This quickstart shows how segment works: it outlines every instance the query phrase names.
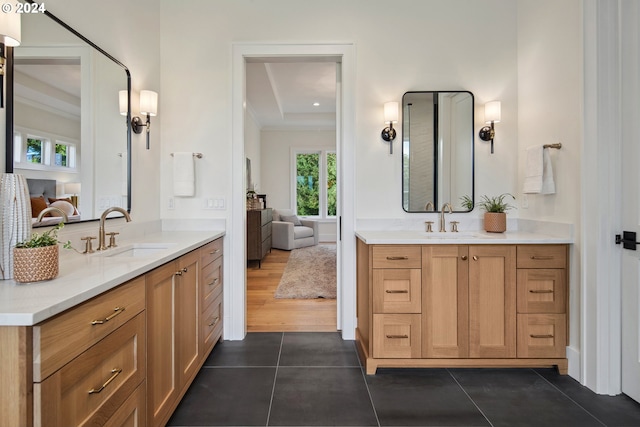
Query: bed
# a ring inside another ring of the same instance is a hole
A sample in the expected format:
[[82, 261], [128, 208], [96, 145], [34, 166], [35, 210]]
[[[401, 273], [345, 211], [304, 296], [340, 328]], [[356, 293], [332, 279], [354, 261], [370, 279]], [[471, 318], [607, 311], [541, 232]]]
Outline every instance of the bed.
[[32, 225], [53, 225], [59, 223], [63, 217], [55, 215], [55, 211], [42, 218], [38, 223], [37, 218], [38, 214], [44, 209], [51, 206], [57, 207], [67, 213], [68, 222], [80, 221], [80, 213], [70, 204], [70, 199], [62, 198], [58, 198], [56, 192], [56, 180], [48, 179], [41, 179], [27, 178], [27, 182], [31, 199], [32, 215]]

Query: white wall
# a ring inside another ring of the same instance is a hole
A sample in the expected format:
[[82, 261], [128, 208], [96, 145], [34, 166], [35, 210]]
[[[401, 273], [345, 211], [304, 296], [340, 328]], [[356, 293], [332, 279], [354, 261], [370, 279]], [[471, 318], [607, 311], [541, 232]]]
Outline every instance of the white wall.
[[[582, 0], [568, 0], [564, 1], [546, 0], [534, 1], [518, 0], [518, 140], [518, 162], [517, 197], [520, 205], [519, 214], [520, 218], [552, 221], [573, 224], [576, 231], [580, 228], [581, 198], [580, 186], [583, 114]], [[526, 148], [536, 145], [562, 142], [561, 150], [551, 150], [557, 193], [552, 195], [523, 194]], [[575, 233], [575, 241], [571, 253], [570, 284], [570, 367], [572, 376], [580, 378], [578, 358], [576, 353], [580, 350], [580, 264], [581, 242], [579, 233]], [[524, 208], [524, 199], [528, 200], [528, 208]]]

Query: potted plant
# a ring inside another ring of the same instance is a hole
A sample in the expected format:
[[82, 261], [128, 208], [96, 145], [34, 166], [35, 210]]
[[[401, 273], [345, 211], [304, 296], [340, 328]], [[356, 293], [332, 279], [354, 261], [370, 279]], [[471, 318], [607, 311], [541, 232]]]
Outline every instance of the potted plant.
[[[18, 243], [13, 250], [14, 260], [14, 280], [17, 282], [33, 282], [52, 279], [58, 276], [59, 268], [59, 256], [58, 243], [62, 243], [57, 240], [57, 233], [65, 225], [60, 222], [57, 226], [41, 234], [35, 233], [28, 240]], [[70, 241], [63, 244], [66, 249], [71, 247]]]
[[498, 196], [490, 197], [483, 195], [478, 205], [481, 209], [485, 210], [484, 219], [484, 227], [485, 231], [498, 233], [506, 231], [506, 210], [513, 208], [515, 208], [504, 200], [508, 196], [515, 200], [514, 196], [508, 193], [504, 193]]
[[473, 200], [467, 195], [465, 195], [460, 198], [461, 202], [461, 206], [469, 211], [472, 211], [474, 207], [475, 206]]

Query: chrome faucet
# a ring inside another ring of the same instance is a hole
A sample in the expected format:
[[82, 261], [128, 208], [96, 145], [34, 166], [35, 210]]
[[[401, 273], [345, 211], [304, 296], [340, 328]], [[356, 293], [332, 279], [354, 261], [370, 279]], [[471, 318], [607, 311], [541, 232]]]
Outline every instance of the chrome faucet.
[[68, 221], [68, 217], [66, 213], [57, 207], [51, 206], [42, 210], [38, 215], [36, 220], [37, 222], [41, 222], [43, 217], [48, 213], [51, 212], [56, 211], [61, 214], [62, 218], [63, 216], [63, 221], [66, 222]]
[[98, 246], [97, 250], [106, 250], [107, 248], [106, 243], [105, 245], [106, 237], [104, 223], [106, 218], [109, 213], [114, 212], [119, 212], [123, 214], [126, 222], [130, 222], [132, 220], [128, 212], [124, 209], [120, 207], [114, 206], [113, 207], [107, 208], [102, 214], [100, 218], [99, 227], [99, 235]]
[[445, 203], [442, 207], [440, 215], [440, 226], [439, 231], [442, 232], [446, 232], [446, 228], [445, 211], [448, 208], [450, 215], [452, 212], [452, 207], [450, 203]]

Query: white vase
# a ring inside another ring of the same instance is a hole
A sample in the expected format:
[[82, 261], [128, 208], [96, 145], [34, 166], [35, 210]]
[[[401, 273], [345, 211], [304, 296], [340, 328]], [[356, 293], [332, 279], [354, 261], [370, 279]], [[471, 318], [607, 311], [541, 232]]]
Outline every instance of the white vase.
[[0, 178], [0, 279], [4, 280], [13, 278], [13, 248], [18, 243], [29, 239], [31, 234], [31, 209], [30, 196], [26, 178], [22, 175], [16, 174], [4, 173]]

